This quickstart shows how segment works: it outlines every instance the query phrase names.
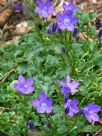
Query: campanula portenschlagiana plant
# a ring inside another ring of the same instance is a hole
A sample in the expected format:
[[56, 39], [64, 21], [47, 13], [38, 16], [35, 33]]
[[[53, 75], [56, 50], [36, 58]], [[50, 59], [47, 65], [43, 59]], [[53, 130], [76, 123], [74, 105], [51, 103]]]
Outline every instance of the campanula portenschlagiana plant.
[[[102, 114], [102, 103], [101, 99], [102, 95], [101, 83], [102, 77], [101, 66], [102, 58], [100, 53], [97, 48], [98, 40], [101, 40], [101, 31], [100, 31], [98, 35], [99, 39], [97, 37], [97, 32], [94, 25], [94, 27], [87, 25], [96, 18], [93, 14], [83, 13], [73, 4], [74, 0], [71, 0], [68, 4], [64, 1], [62, 4], [62, 11], [60, 12], [55, 9], [55, 6], [52, 1], [48, 0], [37, 0], [36, 3], [37, 5], [30, 7], [34, 16], [34, 20], [28, 25], [32, 25], [34, 21], [34, 31], [26, 35], [13, 45], [0, 50], [0, 82], [2, 82], [0, 89], [0, 135], [2, 130], [6, 132], [11, 136], [19, 135], [20, 136], [33, 135], [37, 136], [39, 131], [39, 135], [48, 136], [76, 136], [89, 134], [92, 135], [96, 132], [101, 128], [100, 121]], [[35, 18], [38, 13], [42, 18]], [[19, 11], [23, 9], [18, 6]], [[28, 0], [26, 1], [32, 3], [33, 1]], [[18, 74], [18, 81], [15, 80]], [[85, 39], [82, 37], [85, 33]], [[101, 24], [99, 29], [101, 30]], [[91, 38], [91, 33], [93, 35]], [[34, 76], [36, 80], [33, 79]], [[65, 77], [67, 79], [64, 81]]]

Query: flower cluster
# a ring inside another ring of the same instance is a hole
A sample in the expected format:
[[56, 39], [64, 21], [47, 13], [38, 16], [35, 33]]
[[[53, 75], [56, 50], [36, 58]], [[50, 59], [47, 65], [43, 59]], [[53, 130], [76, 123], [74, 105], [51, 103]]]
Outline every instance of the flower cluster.
[[59, 80], [59, 82], [62, 88], [61, 89], [61, 93], [63, 94], [64, 98], [64, 108], [66, 115], [71, 117], [75, 115], [73, 114], [79, 113], [79, 112], [85, 115], [85, 116], [90, 123], [97, 122], [99, 121], [99, 118], [97, 114], [100, 110], [101, 112], [101, 107], [94, 104], [95, 103], [90, 103], [89, 105], [82, 109], [79, 109], [77, 105], [79, 104], [79, 101], [77, 100], [71, 100], [68, 96], [69, 93], [74, 93], [78, 92], [78, 87], [79, 83], [80, 82], [76, 81], [71, 82], [71, 79], [69, 75], [66, 77], [66, 82], [64, 83], [65, 82], [60, 82]]
[[[64, 13], [58, 13], [56, 17], [57, 17], [58, 21], [58, 26], [59, 30], [62, 30], [67, 29], [69, 31], [74, 31], [74, 27], [77, 22], [78, 22], [78, 18], [72, 15], [77, 11], [77, 9], [79, 8], [75, 7], [74, 8], [73, 1], [71, 0], [68, 5], [65, 3], [63, 3], [63, 5]], [[51, 8], [51, 4], [50, 0], [46, 0], [45, 2], [42, 0], [38, 0], [37, 3], [38, 3], [38, 7], [36, 7], [35, 12], [42, 16], [44, 18], [46, 18], [50, 15], [55, 12], [55, 10], [52, 6]], [[53, 25], [52, 28], [52, 32], [51, 29], [48, 29], [48, 33], [52, 33], [53, 32], [53, 34], [56, 30], [55, 28], [54, 31], [53, 30]], [[54, 26], [55, 26], [57, 27], [55, 23]]]
[[[52, 98], [47, 98], [44, 92], [41, 92], [39, 95], [39, 100], [32, 100], [32, 104], [34, 108], [35, 107], [36, 108], [38, 113], [46, 113], [44, 112], [48, 113], [51, 113], [52, 111], [52, 105], [53, 101]], [[25, 80], [25, 79], [21, 74], [18, 78], [18, 82], [14, 84], [14, 88], [20, 93], [23, 94], [28, 94], [34, 91], [35, 90], [33, 86], [32, 88], [32, 85], [34, 82], [33, 78], [31, 76], [29, 79]]]
[[[68, 75], [67, 74], [66, 81], [66, 82], [59, 81], [59, 85], [60, 84], [62, 88], [61, 89], [61, 93], [63, 94], [64, 100], [64, 110], [66, 115], [72, 117], [76, 114], [80, 112], [80, 113], [84, 114], [87, 119], [90, 123], [97, 122], [99, 121], [99, 118], [97, 114], [100, 110], [101, 112], [101, 107], [96, 105], [93, 103], [91, 103], [84, 108], [80, 110], [78, 106], [79, 102], [78, 100], [73, 100], [68, 97], [68, 94], [73, 94], [77, 92], [78, 92], [79, 81], [72, 81], [71, 83], [71, 77]], [[42, 114], [43, 113], [51, 113], [53, 111], [52, 107], [53, 99], [51, 98], [47, 98], [44, 92], [41, 92], [39, 95], [39, 99], [37, 100], [32, 100], [32, 103], [33, 107], [37, 109], [37, 112]], [[14, 87], [19, 93], [24, 94], [28, 94], [34, 91], [35, 90], [32, 86], [34, 82], [33, 78], [31, 76], [29, 79], [25, 80], [25, 79], [21, 74], [18, 79], [18, 82], [14, 84]], [[29, 125], [29, 127], [34, 129], [34, 128], [31, 122], [27, 124]]]

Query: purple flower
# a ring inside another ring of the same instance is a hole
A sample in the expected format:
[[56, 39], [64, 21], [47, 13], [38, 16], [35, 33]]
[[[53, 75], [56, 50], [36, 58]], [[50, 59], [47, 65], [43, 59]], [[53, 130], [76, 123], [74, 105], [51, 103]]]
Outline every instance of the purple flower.
[[50, 0], [46, 0], [45, 3], [43, 0], [39, 0], [37, 1], [38, 3], [38, 7], [36, 7], [35, 12], [42, 16], [43, 18], [47, 18], [48, 16], [54, 12], [55, 12], [55, 10], [52, 6], [51, 8], [51, 4]]
[[90, 123], [93, 123], [93, 121], [98, 122], [99, 120], [99, 118], [97, 114], [95, 114], [101, 110], [101, 107], [94, 104], [95, 103], [90, 103], [89, 105], [84, 108], [83, 112], [85, 116]]
[[77, 106], [79, 102], [78, 100], [74, 100], [66, 99], [67, 100], [64, 105], [65, 112], [68, 116], [72, 117], [72, 116], [80, 111], [78, 107]]
[[65, 3], [63, 3], [63, 8], [67, 13], [68, 15], [72, 15], [74, 13], [78, 10], [78, 7], [75, 7], [73, 3], [73, 0], [71, 0], [68, 5]]
[[14, 84], [14, 88], [20, 93], [24, 94], [28, 94], [34, 91], [35, 90], [33, 86], [32, 88], [32, 85], [34, 82], [33, 78], [31, 76], [29, 79], [25, 80], [25, 79], [21, 74], [18, 79], [18, 82]]
[[51, 113], [52, 111], [52, 102], [53, 102], [52, 98], [48, 98], [48, 100], [44, 92], [41, 92], [39, 96], [39, 100], [32, 100], [32, 105], [36, 108], [38, 113], [46, 113], [44, 112], [48, 113]]
[[33, 123], [30, 119], [27, 124], [29, 128], [33, 131], [35, 130], [35, 128]]
[[61, 92], [63, 95], [66, 95], [71, 92], [71, 93], [75, 93], [78, 92], [78, 88], [77, 90], [79, 83], [79, 81], [75, 81], [71, 82], [71, 79], [69, 75], [66, 77], [66, 82], [65, 83], [63, 82], [59, 82], [62, 87]]
[[69, 15], [65, 13], [66, 14], [59, 14], [61, 13], [57, 14], [57, 17], [59, 21], [59, 28], [62, 30], [67, 29], [69, 31], [73, 31], [74, 29], [74, 25], [78, 22], [78, 18], [73, 16], [69, 16]]
[[19, 4], [15, 4], [15, 8], [19, 10], [20, 11], [24, 11], [24, 8], [20, 5]]
[[48, 27], [47, 32], [49, 35], [52, 34], [52, 30], [51, 27]]

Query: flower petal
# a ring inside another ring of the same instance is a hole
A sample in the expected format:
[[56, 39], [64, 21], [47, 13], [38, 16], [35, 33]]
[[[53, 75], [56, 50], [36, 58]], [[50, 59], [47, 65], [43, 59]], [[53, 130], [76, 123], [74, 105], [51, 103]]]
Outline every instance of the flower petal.
[[67, 115], [71, 117], [75, 114], [71, 111], [73, 110], [69, 110], [68, 114]]
[[19, 90], [20, 88], [19, 83], [16, 83], [13, 85], [16, 90]]
[[91, 103], [87, 106], [85, 107], [89, 110], [92, 110], [94, 112], [99, 112], [101, 109], [101, 107], [94, 104], [95, 103]]
[[24, 83], [25, 82], [25, 78], [21, 75], [20, 74], [18, 80], [20, 83]]
[[70, 88], [66, 87], [62, 87], [61, 92], [64, 96], [65, 95], [71, 91]]
[[53, 99], [52, 98], [48, 98], [46, 101], [47, 107], [51, 107], [53, 102]]
[[26, 91], [23, 91], [24, 94], [28, 94], [34, 91], [34, 88], [32, 87], [28, 87], [24, 90]]
[[32, 104], [34, 108], [35, 106], [37, 109], [40, 105], [40, 101], [38, 100], [32, 100]]
[[91, 124], [92, 122], [92, 120], [90, 115], [89, 112], [84, 112], [84, 114], [87, 119]]
[[34, 79], [32, 77], [30, 78], [28, 80], [27, 79], [25, 84], [29, 85], [27, 86], [32, 86], [33, 82], [34, 84]]
[[74, 25], [70, 25], [66, 27], [67, 30], [73, 32], [74, 30]]
[[44, 92], [41, 92], [39, 96], [40, 101], [45, 101], [46, 100], [46, 96]]
[[45, 113], [45, 109], [44, 109], [40, 107], [38, 109], [37, 107], [37, 112], [40, 113]]
[[64, 10], [67, 11], [68, 7], [66, 3], [64, 1], [63, 5], [62, 5]]
[[92, 113], [91, 115], [91, 119], [94, 121], [99, 122], [99, 117], [96, 113]]
[[70, 108], [70, 111], [71, 109], [73, 113], [78, 113], [79, 112], [79, 108], [75, 106], [72, 105]]
[[50, 7], [51, 5], [51, 1], [50, 0], [46, 0], [45, 5], [46, 7]]
[[71, 81], [71, 77], [68, 75], [67, 74], [66, 80], [66, 84], [69, 84]]
[[70, 103], [72, 105], [78, 105], [79, 103], [79, 101], [77, 100], [71, 100]]
[[37, 6], [34, 11], [39, 14], [41, 14], [41, 11]]
[[58, 13], [56, 17], [58, 18], [58, 20], [62, 22], [62, 21], [64, 18], [64, 16], [62, 14]]
[[51, 113], [52, 111], [52, 107], [47, 107], [46, 109], [46, 113]]
[[78, 87], [79, 83], [79, 81], [74, 81], [70, 83], [71, 88], [76, 89]]
[[44, 6], [44, 2], [41, 0], [37, 0], [37, 3], [40, 8], [42, 8]]
[[70, 24], [68, 25], [73, 25], [77, 23], [78, 22], [78, 18], [76, 17], [71, 17], [70, 20]]
[[49, 15], [55, 12], [55, 10], [52, 6], [50, 9], [49, 7], [48, 13]]

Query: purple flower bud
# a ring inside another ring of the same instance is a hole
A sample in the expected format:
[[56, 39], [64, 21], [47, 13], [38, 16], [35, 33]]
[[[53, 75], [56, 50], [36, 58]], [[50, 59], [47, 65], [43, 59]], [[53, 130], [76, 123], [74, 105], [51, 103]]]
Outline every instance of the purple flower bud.
[[49, 35], [52, 34], [52, 31], [50, 27], [47, 29], [47, 31]]
[[78, 33], [77, 35], [78, 31], [78, 28], [74, 28], [73, 35], [76, 40], [77, 43], [79, 39]]
[[62, 54], [65, 54], [66, 52], [66, 51], [65, 47], [62, 47]]
[[85, 110], [81, 109], [80, 108], [79, 114], [83, 114], [83, 111]]
[[19, 4], [15, 4], [15, 8], [19, 10], [20, 11], [24, 11], [24, 8], [20, 5]]
[[52, 32], [55, 33], [57, 29], [58, 25], [57, 22], [54, 22], [52, 25]]
[[69, 99], [67, 95], [65, 95], [64, 98], [64, 104], [67, 103], [68, 99]]
[[69, 112], [69, 107], [68, 107], [64, 109], [66, 116]]
[[35, 128], [33, 123], [30, 119], [27, 124], [29, 128], [33, 131], [35, 130]]
[[62, 31], [62, 29], [58, 28], [57, 30], [60, 34]]
[[78, 32], [78, 28], [75, 28], [73, 34], [75, 36], [76, 36]]
[[97, 37], [99, 40], [102, 36], [102, 28], [100, 28], [98, 33]]

